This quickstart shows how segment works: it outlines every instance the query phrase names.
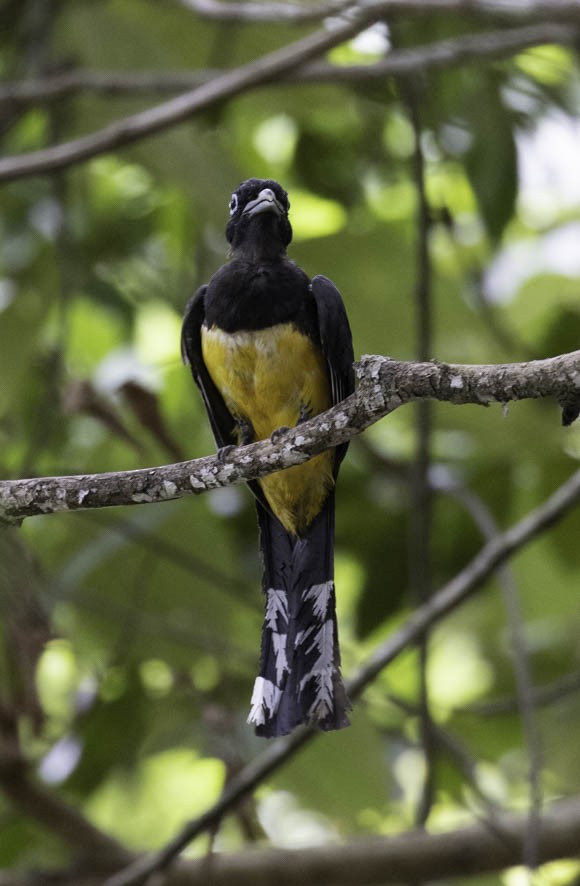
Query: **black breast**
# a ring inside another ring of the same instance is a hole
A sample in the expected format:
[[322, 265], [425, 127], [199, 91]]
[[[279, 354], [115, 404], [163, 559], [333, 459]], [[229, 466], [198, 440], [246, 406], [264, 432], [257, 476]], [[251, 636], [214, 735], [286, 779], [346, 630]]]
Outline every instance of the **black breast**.
[[208, 327], [216, 326], [229, 333], [244, 330], [259, 330], [279, 323], [292, 322], [301, 330], [317, 340], [319, 336], [315, 302], [309, 287], [309, 277], [293, 263], [287, 260], [256, 264], [234, 259], [218, 270], [210, 280], [205, 296], [205, 322]]

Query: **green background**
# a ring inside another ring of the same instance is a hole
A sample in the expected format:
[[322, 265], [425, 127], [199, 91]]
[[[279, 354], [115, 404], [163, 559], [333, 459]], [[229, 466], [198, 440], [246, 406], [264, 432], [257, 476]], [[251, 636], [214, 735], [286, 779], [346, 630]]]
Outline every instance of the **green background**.
[[[416, 356], [417, 208], [411, 102], [419, 117], [431, 222], [428, 241], [432, 265], [432, 358], [450, 362], [493, 363], [551, 356], [577, 348], [580, 336], [579, 274], [541, 258], [580, 220], [580, 201], [547, 185], [533, 190], [517, 172], [525, 142], [549, 119], [572, 127], [580, 83], [573, 53], [559, 46], [542, 46], [493, 63], [477, 63], [403, 82], [270, 85], [224, 103], [162, 134], [53, 176], [24, 179], [2, 186], [0, 204], [0, 477], [5, 478], [140, 468], [211, 453], [214, 446], [197, 392], [179, 356], [180, 317], [188, 296], [225, 260], [224, 230], [230, 193], [247, 176], [278, 178], [289, 192], [295, 237], [289, 253], [309, 274], [324, 273], [339, 286], [350, 315], [356, 354], [377, 353], [408, 361]], [[17, 711], [22, 752], [49, 787], [131, 848], [154, 849], [219, 796], [225, 778], [265, 748], [245, 723], [258, 656], [262, 609], [256, 523], [250, 493], [234, 488], [160, 505], [32, 518], [25, 521], [3, 602], [1, 697]], [[402, 831], [413, 824], [424, 771], [417, 706], [420, 680], [417, 653], [411, 650], [386, 670], [354, 707], [351, 729], [320, 738], [256, 792], [251, 834], [234, 815], [219, 830], [219, 849], [239, 848], [250, 838], [291, 846]], [[500, 585], [494, 580], [432, 633], [427, 674], [434, 720], [471, 761], [477, 784], [464, 775], [456, 755], [437, 745], [432, 827], [451, 827], [486, 805], [477, 792], [509, 809], [522, 809], [528, 794], [528, 760], [518, 712], [497, 713], [485, 703], [515, 694], [513, 647]], [[580, 452], [580, 431], [561, 427], [558, 406], [524, 401], [509, 408], [435, 405], [430, 443], [432, 475], [442, 488], [433, 497], [431, 585], [435, 591], [467, 564], [484, 542], [476, 521], [452, 489], [470, 490], [502, 530], [537, 505], [576, 469]], [[203, 20], [176, 4], [111, 0], [49, 4], [41, 34], [32, 24], [37, 3], [4, 4], [9, 26], [1, 31], [0, 63], [7, 80], [42, 75], [48, 68], [159, 72], [236, 66], [307, 32], [286, 24], [231, 25]], [[337, 498], [337, 591], [344, 673], [347, 677], [411, 612], [412, 496], [408, 480], [416, 446], [415, 409], [406, 406], [353, 442], [341, 474]], [[544, 686], [579, 671], [580, 514], [575, 513], [516, 557], [511, 564], [534, 685]], [[148, 95], [119, 97], [85, 92], [46, 106], [2, 111], [4, 153], [17, 154], [89, 132], [159, 100]], [[567, 692], [534, 714], [543, 746], [542, 780], [547, 798], [580, 790], [579, 695]], [[70, 854], [66, 846], [0, 798], [0, 868], [63, 865]], [[467, 30], [457, 16], [400, 21], [390, 34], [395, 46], [420, 44]], [[356, 41], [330, 53], [336, 64], [373, 63], [377, 57]], [[488, 270], [511, 255], [501, 297], [495, 297]], [[545, 882], [565, 882], [572, 870], [551, 865]], [[151, 394], [146, 402], [129, 397], [126, 381]], [[38, 640], [27, 653], [33, 611]], [[206, 849], [203, 838], [190, 848], [193, 855]], [[21, 689], [36, 686], [38, 701]]]

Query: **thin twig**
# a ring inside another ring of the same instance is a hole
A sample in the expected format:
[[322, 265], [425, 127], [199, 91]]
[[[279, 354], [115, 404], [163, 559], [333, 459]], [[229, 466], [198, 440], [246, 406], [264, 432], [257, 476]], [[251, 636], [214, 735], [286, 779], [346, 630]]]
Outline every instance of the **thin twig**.
[[[351, 8], [355, 9], [361, 6], [372, 7], [377, 0], [359, 0], [358, 4], [350, 0], [329, 0], [312, 4], [314, 15], [309, 14], [308, 5], [288, 4], [277, 3], [229, 2], [225, 0], [178, 0], [181, 4], [201, 16], [224, 21], [269, 22], [310, 21]], [[545, 0], [401, 0], [400, 0], [389, 0], [380, 4], [385, 16], [403, 16], [458, 13], [464, 15], [490, 16], [510, 20], [518, 20], [544, 16], [548, 10]], [[549, 16], [567, 19], [580, 17], [580, 0], [549, 0]]]
[[[517, 864], [526, 818], [517, 813], [499, 815], [497, 834], [478, 823], [443, 833], [407, 833], [385, 837], [358, 838], [344, 843], [289, 850], [270, 848], [214, 855], [209, 866], [206, 859], [184, 860], [160, 877], [151, 879], [149, 886], [265, 886], [273, 883], [288, 886], [331, 883], [335, 886], [381, 886], [388, 883], [439, 882], [499, 871]], [[552, 804], [542, 818], [540, 850], [542, 862], [577, 856], [580, 839], [580, 797], [575, 797]], [[0, 871], [0, 886], [102, 886], [102, 880], [87, 871], [71, 870], [57, 874], [42, 872], [22, 876], [11, 871]]]
[[[325, 62], [312, 62], [278, 78], [268, 86], [314, 83], [342, 84], [371, 82], [392, 76], [401, 77], [422, 74], [432, 70], [488, 60], [492, 61], [528, 48], [549, 43], [566, 44], [576, 42], [578, 31], [570, 25], [554, 23], [544, 23], [465, 35], [415, 47], [393, 50], [382, 60], [366, 65], [338, 65]], [[224, 70], [126, 72], [122, 71], [97, 71], [80, 69], [41, 78], [0, 84], [0, 106], [25, 107], [57, 101], [80, 92], [89, 92], [106, 96], [172, 94], [191, 91], [224, 74]]]
[[316, 0], [303, 4], [270, 2], [266, 3], [239, 2], [234, 3], [220, 2], [220, 0], [177, 0], [181, 5], [200, 16], [209, 19], [231, 22], [272, 22], [277, 24], [286, 23], [305, 23], [319, 21], [328, 16], [339, 14], [349, 7], [355, 7], [353, 0]]
[[60, 837], [64, 836], [76, 853], [90, 859], [94, 865], [105, 870], [117, 866], [129, 864], [134, 855], [126, 849], [112, 837], [100, 830], [85, 818], [80, 811], [62, 801], [56, 794], [40, 785], [27, 775], [23, 766], [12, 766], [8, 769], [0, 766], [0, 789], [18, 810], [50, 831]]
[[580, 499], [580, 471], [577, 471], [541, 505], [504, 533], [491, 539], [459, 574], [454, 578], [426, 604], [414, 613], [402, 628], [389, 638], [371, 657], [349, 684], [349, 694], [354, 697], [376, 677], [378, 673], [428, 628], [439, 621], [462, 602], [518, 550], [561, 519]]
[[207, 81], [204, 73], [188, 74], [189, 82], [184, 81], [185, 74], [101, 74], [94, 72], [74, 72], [41, 82], [8, 84], [0, 90], [0, 102], [26, 104], [53, 100], [81, 89], [108, 92], [128, 92], [180, 90], [191, 87], [184, 95], [134, 115], [123, 118], [89, 135], [52, 147], [0, 160], [0, 181], [8, 181], [65, 168], [153, 135], [242, 93], [258, 87], [307, 82], [364, 82], [393, 75], [400, 77], [483, 59], [495, 59], [528, 47], [545, 43], [575, 43], [577, 30], [565, 24], [549, 23], [446, 40], [427, 46], [394, 52], [377, 64], [342, 67], [328, 64], [308, 64], [309, 60], [349, 38], [381, 16], [380, 4], [377, 13], [357, 24], [349, 23], [319, 33], [241, 67], [222, 73]]
[[[160, 620], [159, 615], [142, 610], [139, 614], [139, 631], [142, 636], [152, 638], [151, 646], [165, 643], [180, 646], [189, 651], [200, 650], [223, 657], [225, 663], [224, 670], [228, 672], [231, 661], [235, 673], [239, 675], [240, 665], [250, 670], [255, 664], [255, 653], [226, 637], [211, 635], [200, 626], [190, 622], [186, 615], [178, 621]], [[88, 588], [74, 603], [82, 611], [86, 611], [109, 623], [113, 627], [135, 614], [127, 604], [101, 595], [98, 588]], [[256, 610], [256, 631], [259, 627], [259, 615]]]
[[[522, 722], [529, 763], [529, 796], [528, 825], [524, 842], [522, 860], [529, 870], [536, 869], [538, 862], [539, 829], [541, 820], [542, 800], [541, 768], [542, 764], [542, 746], [534, 712], [534, 691], [526, 642], [522, 624], [523, 619], [513, 572], [510, 566], [506, 564], [497, 570], [504, 601], [512, 646], [516, 687], [516, 706]], [[476, 495], [467, 489], [457, 488], [448, 490], [469, 512], [485, 538], [489, 541], [500, 531], [490, 511]]]
[[187, 550], [137, 522], [110, 514], [105, 515], [98, 512], [88, 512], [84, 518], [95, 522], [106, 532], [113, 532], [155, 554], [192, 575], [211, 586], [220, 588], [224, 593], [236, 599], [236, 604], [240, 605], [240, 590], [249, 583], [239, 573], [234, 575], [191, 550]]
[[[490, 827], [494, 827], [493, 817], [499, 810], [499, 805], [486, 792], [477, 773], [477, 760], [471, 755], [469, 750], [460, 739], [434, 721], [432, 725], [436, 742], [456, 766], [485, 808], [486, 814], [484, 821], [488, 822]], [[420, 706], [411, 703], [392, 692], [389, 692], [383, 697], [410, 717], [418, 717], [422, 714]]]
[[[498, 569], [497, 576], [504, 597], [512, 641], [518, 691], [516, 698], [501, 699], [496, 702], [475, 704], [467, 708], [455, 709], [455, 713], [470, 712], [485, 716], [496, 713], [519, 713], [524, 723], [524, 731], [530, 764], [530, 798], [528, 830], [523, 852], [523, 858], [529, 868], [533, 869], [537, 860], [537, 837], [542, 805], [541, 772], [542, 751], [540, 738], [534, 719], [534, 707], [542, 703], [548, 703], [580, 688], [580, 676], [576, 674], [570, 675], [562, 681], [541, 690], [535, 690], [530, 676], [524, 637], [522, 636], [520, 608], [512, 568], [507, 564]], [[451, 472], [431, 471], [429, 481], [431, 490], [444, 493], [459, 502], [471, 516], [487, 542], [500, 532], [491, 513], [482, 500], [458, 482]], [[367, 443], [365, 449], [367, 455], [398, 479], [409, 485], [412, 481], [412, 475], [406, 462], [391, 462]]]
[[190, 92], [144, 111], [124, 118], [93, 134], [54, 147], [0, 160], [0, 180], [8, 181], [20, 177], [60, 169], [110, 150], [127, 145], [188, 119], [194, 114], [213, 106], [259, 85], [270, 82], [296, 69], [360, 32], [365, 27], [381, 17], [380, 5], [361, 10], [352, 20], [340, 23], [329, 29], [324, 28], [284, 47], [228, 72]]
[[[532, 698], [534, 707], [545, 707], [556, 703], [569, 696], [580, 692], [580, 672], [576, 671], [565, 675], [546, 685], [533, 687]], [[465, 714], [484, 717], [503, 715], [511, 715], [518, 712], [518, 699], [514, 696], [506, 696], [487, 701], [475, 702], [465, 706], [457, 707], [453, 710], [453, 714]]]
[[[492, 573], [517, 551], [561, 519], [580, 499], [580, 471], [578, 471], [540, 506], [504, 533], [489, 541], [468, 565], [449, 583], [409, 617], [406, 623], [373, 653], [348, 683], [347, 690], [352, 699], [358, 697], [381, 671], [404, 651], [415, 644], [426, 631], [452, 611], [477, 590]], [[289, 736], [275, 741], [255, 760], [250, 763], [233, 779], [218, 801], [201, 816], [190, 822], [161, 850], [138, 860], [124, 871], [109, 878], [104, 886], [139, 886], [154, 872], [164, 870], [191, 841], [219, 821], [260, 784], [318, 734], [311, 729], [301, 728]]]

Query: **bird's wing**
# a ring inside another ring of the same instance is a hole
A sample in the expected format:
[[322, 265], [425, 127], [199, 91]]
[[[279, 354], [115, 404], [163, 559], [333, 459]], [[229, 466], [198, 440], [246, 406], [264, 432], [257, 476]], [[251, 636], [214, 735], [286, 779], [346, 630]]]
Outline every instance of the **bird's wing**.
[[[322, 349], [327, 365], [330, 378], [332, 405], [339, 403], [353, 392], [355, 383], [353, 366], [354, 356], [351, 330], [342, 297], [333, 282], [320, 274], [312, 278], [311, 287], [317, 308], [319, 333]], [[342, 444], [336, 448], [335, 476], [347, 450], [348, 444]]]
[[235, 421], [225, 404], [223, 399], [213, 382], [204, 363], [201, 345], [201, 329], [205, 316], [205, 294], [208, 286], [204, 285], [198, 289], [186, 305], [182, 329], [181, 344], [181, 349], [183, 361], [191, 366], [192, 375], [201, 392], [208, 415], [215, 440], [219, 448], [236, 443], [235, 430]]
[[354, 391], [354, 357], [351, 331], [345, 308], [340, 293], [331, 280], [321, 275], [313, 277], [311, 285], [317, 308], [319, 331], [322, 349], [327, 363], [331, 384], [332, 404], [336, 405]]

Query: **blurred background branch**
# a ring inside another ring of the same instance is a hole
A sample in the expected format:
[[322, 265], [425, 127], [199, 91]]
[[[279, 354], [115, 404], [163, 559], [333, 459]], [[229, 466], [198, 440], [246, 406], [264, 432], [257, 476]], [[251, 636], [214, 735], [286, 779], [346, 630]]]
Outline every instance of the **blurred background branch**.
[[[468, 876], [492, 872], [518, 864], [527, 825], [526, 817], [520, 815], [501, 816], [497, 819], [498, 833], [494, 834], [485, 825], [479, 824], [444, 834], [423, 834], [419, 832], [370, 841], [351, 842], [341, 847], [309, 848], [298, 851], [264, 850], [238, 855], [222, 856], [198, 862], [183, 862], [174, 870], [170, 870], [164, 875], [167, 886], [191, 886], [206, 883], [209, 875], [217, 886], [252, 884], [259, 882], [261, 877], [273, 878], [287, 886], [309, 882], [333, 883], [338, 886], [370, 886], [414, 880], [440, 879], [459, 875]], [[543, 861], [574, 854], [580, 832], [580, 811], [578, 798], [549, 809], [543, 816], [539, 833], [539, 858]], [[108, 879], [107, 886], [132, 886], [141, 881], [121, 876]]]
[[[438, 69], [502, 58], [520, 50], [547, 43], [574, 44], [578, 39], [578, 31], [573, 24], [546, 23], [489, 31], [439, 41], [419, 47], [391, 50], [388, 56], [371, 64], [359, 65], [338, 65], [321, 62], [308, 62], [298, 70], [282, 76], [268, 86], [311, 83], [362, 83], [385, 79], [390, 77], [414, 76]], [[127, 95], [176, 93], [194, 90], [225, 72], [217, 70], [186, 72], [116, 72], [73, 70], [24, 81], [0, 84], [0, 105], [12, 110], [19, 110], [38, 104], [50, 103], [80, 92], [91, 92], [113, 97]], [[239, 9], [239, 3], [231, 9]]]

